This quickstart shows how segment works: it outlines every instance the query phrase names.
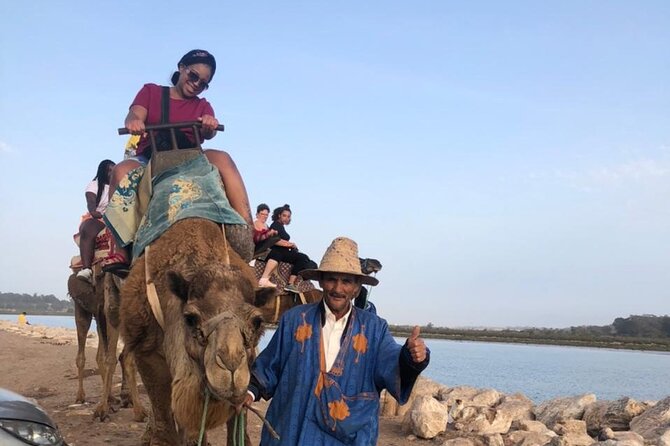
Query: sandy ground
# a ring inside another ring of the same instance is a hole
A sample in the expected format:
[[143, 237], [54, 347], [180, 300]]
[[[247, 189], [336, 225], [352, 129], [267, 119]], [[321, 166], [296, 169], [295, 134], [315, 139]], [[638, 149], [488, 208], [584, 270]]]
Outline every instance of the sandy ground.
[[[58, 425], [70, 446], [133, 446], [140, 445], [140, 439], [146, 424], [132, 421], [132, 409], [121, 408], [111, 415], [111, 420], [103, 423], [93, 419], [93, 412], [101, 394], [101, 379], [96, 369], [95, 357], [97, 342], [95, 335], [89, 334], [86, 352], [86, 377], [84, 381], [86, 404], [75, 404], [77, 385], [77, 371], [75, 363], [77, 348], [75, 330], [40, 327], [17, 327], [14, 322], [0, 321], [0, 386], [34, 399], [49, 413]], [[402, 431], [399, 419], [382, 417], [380, 421], [380, 436], [378, 444], [392, 446], [409, 444], [426, 445], [435, 443], [407, 437]], [[252, 413], [247, 417], [252, 446], [258, 444], [262, 422]], [[212, 446], [225, 446], [225, 427], [209, 431], [208, 438]], [[120, 367], [117, 368], [113, 393], [118, 396], [120, 385]], [[145, 407], [149, 407], [148, 397], [141, 386], [140, 391]], [[264, 412], [268, 403], [260, 402], [255, 406]]]

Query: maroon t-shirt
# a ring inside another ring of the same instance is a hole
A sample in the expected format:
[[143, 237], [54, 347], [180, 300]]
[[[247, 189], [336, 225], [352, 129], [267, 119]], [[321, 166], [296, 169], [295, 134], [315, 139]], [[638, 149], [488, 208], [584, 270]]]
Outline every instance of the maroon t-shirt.
[[[169, 122], [175, 122], [194, 121], [205, 114], [215, 116], [214, 112], [212, 107], [206, 99], [196, 97], [182, 100], [170, 98], [169, 117]], [[131, 106], [140, 105], [148, 110], [146, 125], [161, 124], [161, 101], [162, 93], [161, 86], [149, 83], [144, 85], [135, 98]], [[141, 155], [149, 145], [149, 138], [143, 136], [138, 143], [137, 155]], [[194, 143], [193, 132], [191, 128], [186, 128], [181, 131]]]

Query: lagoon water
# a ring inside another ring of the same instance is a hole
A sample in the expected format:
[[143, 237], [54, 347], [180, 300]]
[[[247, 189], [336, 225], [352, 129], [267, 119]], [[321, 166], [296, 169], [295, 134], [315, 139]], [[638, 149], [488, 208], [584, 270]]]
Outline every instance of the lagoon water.
[[[464, 385], [482, 388], [492, 388], [505, 393], [520, 392], [537, 402], [557, 397], [594, 392], [599, 400], [612, 399], [627, 396], [640, 400], [658, 400], [670, 395], [670, 354], [666, 353], [572, 347], [454, 341], [427, 339], [426, 343], [431, 350], [431, 363], [424, 375], [448, 386]], [[44, 325], [54, 327], [75, 328], [74, 316], [29, 316], [28, 320], [35, 325]], [[273, 332], [269, 330], [261, 341], [261, 349], [266, 346]], [[16, 315], [0, 314], [2, 320], [16, 320]]]

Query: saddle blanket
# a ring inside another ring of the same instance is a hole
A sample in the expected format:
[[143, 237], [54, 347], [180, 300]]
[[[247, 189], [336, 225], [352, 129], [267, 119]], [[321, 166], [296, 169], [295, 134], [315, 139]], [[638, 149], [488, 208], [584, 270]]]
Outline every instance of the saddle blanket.
[[143, 167], [131, 171], [126, 179], [121, 182], [110, 201], [104, 217], [106, 223], [122, 246], [126, 246], [133, 242], [132, 259], [139, 257], [147, 246], [159, 237], [174, 223], [182, 219], [195, 217], [204, 218], [222, 224], [246, 224], [244, 220], [231, 206], [225, 194], [218, 169], [211, 165], [203, 153], [199, 156], [171, 169], [166, 170], [152, 179], [151, 199], [146, 212], [138, 224], [136, 206], [139, 206], [137, 190], [144, 171]]

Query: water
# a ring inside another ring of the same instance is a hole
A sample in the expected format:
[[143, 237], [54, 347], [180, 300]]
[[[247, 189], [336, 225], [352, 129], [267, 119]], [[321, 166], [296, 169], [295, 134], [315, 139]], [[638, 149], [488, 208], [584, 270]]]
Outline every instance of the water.
[[[431, 363], [424, 375], [436, 381], [451, 386], [464, 385], [481, 388], [492, 388], [505, 393], [520, 392], [537, 402], [557, 397], [594, 392], [599, 400], [609, 400], [627, 396], [640, 400], [659, 400], [670, 395], [670, 385], [667, 376], [670, 369], [670, 354], [666, 353], [571, 347], [472, 342], [427, 339], [426, 343], [431, 350]], [[31, 324], [75, 329], [74, 316], [29, 316]], [[261, 349], [266, 346], [274, 331], [269, 329], [260, 344]], [[0, 314], [0, 319], [16, 321], [16, 315]], [[405, 339], [396, 339], [401, 343]]]
[[[76, 327], [74, 315], [69, 316], [51, 315], [32, 315], [28, 314], [27, 317], [28, 322], [33, 325], [39, 325], [51, 327], [76, 329]], [[18, 315], [16, 314], [0, 314], [0, 320], [7, 320], [16, 322]], [[95, 331], [96, 329], [95, 320], [92, 320], [90, 331]]]

